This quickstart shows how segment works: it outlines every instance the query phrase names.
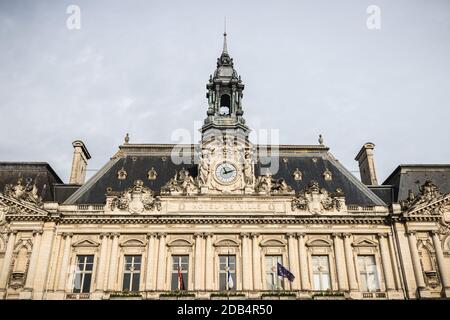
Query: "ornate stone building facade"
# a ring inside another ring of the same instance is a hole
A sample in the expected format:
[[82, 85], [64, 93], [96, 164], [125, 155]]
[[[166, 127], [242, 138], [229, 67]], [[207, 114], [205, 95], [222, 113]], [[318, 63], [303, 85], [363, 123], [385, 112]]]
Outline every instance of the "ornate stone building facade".
[[[318, 145], [255, 145], [250, 142], [242, 104], [244, 85], [228, 53], [225, 36], [223, 52], [217, 62], [217, 68], [207, 84], [208, 107], [200, 144], [189, 145], [131, 144], [128, 135], [116, 154], [93, 177], [84, 182], [89, 153], [83, 142], [75, 140], [70, 184], [64, 184], [46, 163], [0, 163], [0, 299], [158, 299], [180, 297], [212, 299], [238, 298], [303, 299], [333, 298], [338, 299], [413, 299], [450, 297], [450, 193], [450, 166], [402, 165], [381, 185], [377, 185], [372, 143], [365, 144], [357, 156], [361, 171], [361, 182], [335, 159], [320, 137]], [[280, 265], [293, 273], [294, 279], [280, 277], [278, 271]]]

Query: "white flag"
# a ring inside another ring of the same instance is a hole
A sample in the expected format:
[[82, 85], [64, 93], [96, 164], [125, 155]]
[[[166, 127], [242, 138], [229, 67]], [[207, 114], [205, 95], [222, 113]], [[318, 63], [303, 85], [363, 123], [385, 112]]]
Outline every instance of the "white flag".
[[228, 272], [228, 288], [231, 289], [234, 287], [234, 283], [230, 272]]

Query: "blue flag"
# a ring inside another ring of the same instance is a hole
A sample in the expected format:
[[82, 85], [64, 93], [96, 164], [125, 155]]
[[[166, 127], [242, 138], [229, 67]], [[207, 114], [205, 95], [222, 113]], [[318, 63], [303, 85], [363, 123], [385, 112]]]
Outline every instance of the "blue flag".
[[295, 277], [291, 272], [282, 265], [281, 264], [277, 262], [277, 275], [279, 276], [289, 278], [287, 279], [291, 282], [294, 281]]

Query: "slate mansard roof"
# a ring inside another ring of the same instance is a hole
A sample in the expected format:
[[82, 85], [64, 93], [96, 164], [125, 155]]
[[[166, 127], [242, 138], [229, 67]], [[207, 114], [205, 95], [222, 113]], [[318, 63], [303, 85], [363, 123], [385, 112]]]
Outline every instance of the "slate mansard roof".
[[[150, 188], [158, 194], [163, 186], [179, 171], [183, 168], [189, 171], [193, 177], [197, 177], [197, 162], [175, 164], [171, 158], [171, 151], [174, 146], [169, 144], [164, 145], [156, 144], [136, 145], [129, 144], [120, 146], [120, 155], [113, 158], [78, 190], [65, 201], [66, 204], [98, 204], [105, 203], [107, 187], [114, 191], [121, 191], [132, 186], [135, 180], [141, 179], [146, 187]], [[328, 148], [323, 146], [309, 146], [285, 145], [279, 147], [280, 154], [278, 158], [278, 171], [274, 173], [273, 178], [284, 178], [289, 186], [296, 191], [302, 190], [313, 180], [318, 182], [320, 186], [333, 193], [338, 187], [344, 192], [347, 204], [353, 204], [369, 206], [374, 205], [385, 205], [385, 203], [346, 169], [328, 152]], [[265, 173], [267, 166], [259, 162], [255, 166], [255, 172], [257, 176]], [[301, 171], [303, 176], [301, 181], [294, 180], [293, 173], [297, 168]], [[148, 180], [148, 172], [152, 167], [157, 173], [156, 180]], [[118, 179], [118, 171], [123, 168], [127, 174], [124, 180]], [[332, 181], [325, 181], [323, 174], [328, 169], [332, 175]], [[194, 152], [198, 146], [191, 144], [190, 149]]]
[[419, 187], [423, 185], [427, 180], [431, 180], [439, 189], [443, 193], [450, 193], [450, 164], [418, 164], [414, 165], [410, 164], [404, 164], [398, 166], [394, 171], [382, 184], [392, 186], [393, 192], [393, 202], [399, 202], [407, 199], [409, 190], [412, 190], [414, 194], [419, 194]]
[[28, 182], [32, 183], [36, 182], [36, 186], [39, 191], [39, 195], [42, 196], [43, 201], [55, 201], [55, 194], [54, 185], [63, 183], [62, 181], [49, 164], [44, 162], [0, 162], [0, 192], [3, 192], [7, 184], [16, 185], [20, 177], [25, 185]]

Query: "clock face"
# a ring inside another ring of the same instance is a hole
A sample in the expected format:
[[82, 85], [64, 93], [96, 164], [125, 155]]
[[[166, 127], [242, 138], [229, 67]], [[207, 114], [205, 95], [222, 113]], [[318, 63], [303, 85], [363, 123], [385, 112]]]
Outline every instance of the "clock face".
[[215, 173], [216, 177], [220, 182], [225, 183], [229, 183], [233, 182], [236, 178], [237, 176], [236, 167], [232, 164], [228, 162], [224, 162], [219, 164], [216, 168]]

